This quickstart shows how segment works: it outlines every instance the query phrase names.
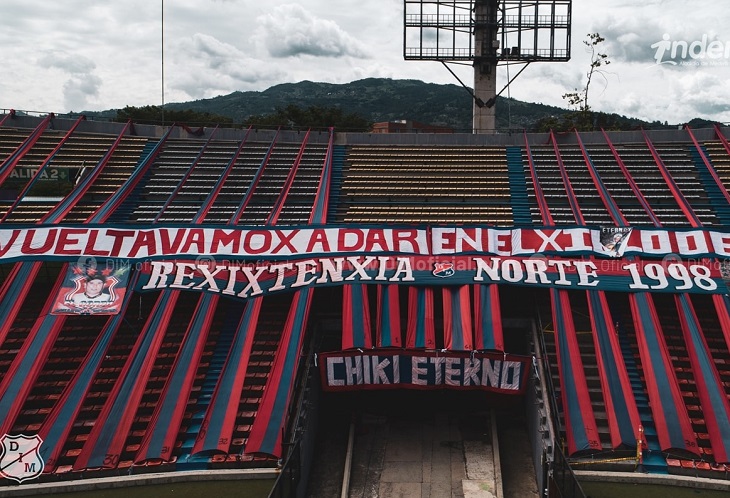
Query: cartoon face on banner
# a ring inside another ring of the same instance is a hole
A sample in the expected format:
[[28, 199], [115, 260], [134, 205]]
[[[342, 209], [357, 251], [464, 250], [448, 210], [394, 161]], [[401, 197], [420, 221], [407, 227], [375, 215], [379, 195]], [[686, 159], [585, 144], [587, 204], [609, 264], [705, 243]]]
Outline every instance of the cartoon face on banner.
[[52, 314], [96, 314], [111, 315], [119, 313], [123, 298], [125, 294], [128, 277], [129, 267], [116, 268], [113, 260], [97, 261], [90, 257], [89, 260], [70, 265], [63, 285], [56, 299]]
[[601, 248], [606, 256], [621, 257], [624, 252], [626, 244], [632, 231], [632, 228], [626, 227], [602, 227], [600, 233]]

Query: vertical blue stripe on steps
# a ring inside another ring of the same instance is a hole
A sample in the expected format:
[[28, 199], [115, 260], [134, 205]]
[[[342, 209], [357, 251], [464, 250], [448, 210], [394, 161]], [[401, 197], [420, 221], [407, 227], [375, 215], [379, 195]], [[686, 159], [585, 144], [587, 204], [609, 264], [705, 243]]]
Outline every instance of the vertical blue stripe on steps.
[[668, 473], [666, 461], [662, 455], [653, 418], [646, 391], [638, 369], [630, 342], [624, 331], [621, 330], [621, 326], [617, 324], [617, 331], [626, 369], [630, 380], [646, 441], [647, 449], [644, 453], [644, 468], [647, 472], [664, 474]]
[[[137, 203], [139, 196], [151, 175], [151, 167], [145, 174], [143, 178], [130, 194], [109, 217], [108, 222], [123, 222], [128, 220]], [[148, 156], [152, 153], [158, 142], [150, 140], [145, 145], [140, 155], [138, 162], [135, 167], [135, 171], [144, 163]]]
[[[700, 154], [695, 147], [692, 145], [688, 147], [689, 153], [698, 172], [699, 179], [706, 192], [711, 207], [723, 225], [730, 225], [730, 208], [725, 197], [714, 180]], [[706, 149], [702, 146], [703, 152], [712, 165], [712, 161]], [[693, 206], [697, 207], [693, 202]]]
[[513, 224], [519, 226], [532, 225], [532, 221], [525, 177], [525, 172], [523, 162], [522, 147], [506, 147], [507, 166], [509, 181], [512, 212], [513, 212]]
[[339, 203], [341, 189], [342, 185], [344, 164], [346, 153], [346, 148], [342, 145], [333, 145], [332, 164], [332, 170], [330, 184], [330, 199], [326, 222], [335, 222], [337, 210]]
[[179, 470], [185, 470], [206, 469], [209, 456], [189, 457], [199, 432], [201, 422], [202, 423], [224, 366], [235, 334], [238, 322], [245, 306], [245, 301], [240, 300], [240, 302], [223, 298], [218, 306], [224, 306], [222, 316], [226, 317], [216, 342], [216, 346], [198, 396], [191, 422], [181, 449], [181, 454], [175, 467]]

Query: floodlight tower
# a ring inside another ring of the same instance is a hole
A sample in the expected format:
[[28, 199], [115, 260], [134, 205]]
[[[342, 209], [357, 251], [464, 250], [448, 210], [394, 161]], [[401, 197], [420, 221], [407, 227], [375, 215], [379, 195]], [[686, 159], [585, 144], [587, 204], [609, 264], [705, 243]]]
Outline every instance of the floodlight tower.
[[[404, 59], [409, 60], [428, 60], [441, 62], [471, 94], [474, 100], [473, 133], [494, 133], [496, 129], [494, 106], [497, 97], [503, 90], [497, 92], [497, 65], [502, 64], [522, 64], [521, 69], [507, 83], [507, 87], [531, 62], [546, 61], [568, 61], [570, 57], [570, 45], [572, 0], [453, 0], [447, 1], [425, 0], [404, 0]], [[472, 65], [474, 69], [473, 89], [468, 88], [449, 67], [447, 63]]]

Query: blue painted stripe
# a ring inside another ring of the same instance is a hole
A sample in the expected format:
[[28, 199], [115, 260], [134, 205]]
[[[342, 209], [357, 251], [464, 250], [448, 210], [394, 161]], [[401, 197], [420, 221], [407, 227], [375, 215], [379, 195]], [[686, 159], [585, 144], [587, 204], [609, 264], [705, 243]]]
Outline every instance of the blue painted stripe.
[[635, 447], [636, 441], [633, 424], [629, 411], [627, 400], [633, 397], [633, 393], [624, 389], [619, 373], [618, 359], [612, 347], [610, 339], [610, 332], [606, 324], [612, 320], [604, 306], [598, 292], [588, 291], [588, 297], [591, 302], [592, 318], [602, 362], [605, 371], [601, 373], [609, 390], [603, 394], [610, 397], [616, 418], [622, 444]]
[[569, 437], [573, 438], [577, 451], [590, 449], [589, 439], [579, 400], [578, 387], [575, 382], [576, 376], [576, 367], [569, 350], [566, 317], [566, 313], [570, 310], [565, 310], [561, 301], [560, 290], [550, 289], [554, 308], [555, 337], [560, 357], [560, 368], [559, 373], [564, 390], [561, 394], [566, 418], [566, 425], [570, 425], [570, 432]]
[[422, 287], [418, 287], [415, 289], [416, 295], [416, 311], [415, 342], [414, 347], [421, 348], [427, 348], [426, 339], [426, 322], [427, 318], [426, 299], [426, 289]]
[[280, 456], [281, 449], [277, 447], [277, 442], [281, 436], [281, 430], [284, 425], [287, 408], [299, 361], [301, 341], [305, 331], [306, 322], [312, 294], [312, 289], [305, 289], [297, 292], [294, 299], [295, 313], [289, 342], [286, 348], [283, 370], [278, 383], [275, 387], [275, 401], [267, 424], [259, 451]]
[[703, 337], [694, 310], [689, 302], [689, 297], [685, 294], [678, 295], [681, 308], [692, 344], [690, 351], [695, 353], [695, 362], [699, 367], [699, 372], [693, 372], [699, 389], [704, 389], [709, 398], [710, 406], [703, 406], [703, 412], [707, 419], [707, 412], [711, 411], [711, 416], [715, 419], [719, 433], [719, 439], [711, 437], [714, 450], [717, 443], [723, 444], [724, 458], [730, 455], [730, 414], [728, 410], [728, 401], [723, 386], [718, 384], [718, 373]]
[[366, 335], [370, 336], [370, 331], [366, 329], [366, 319], [365, 315], [367, 295], [365, 287], [361, 285], [351, 285], [350, 288], [352, 299], [351, 305], [352, 307], [352, 322], [351, 326], [353, 334], [353, 347], [359, 348], [363, 348], [367, 347]]
[[[261, 302], [261, 298], [248, 300], [242, 317], [237, 328], [231, 348], [206, 416], [207, 424], [206, 431], [202, 445], [196, 447], [200, 451], [217, 450], [221, 434], [220, 430], [223, 425], [230, 406], [232, 399], [240, 400], [241, 392], [233, 393], [233, 387], [237, 378], [241, 375], [245, 375], [245, 371], [248, 365], [242, 363], [241, 359], [247, 357], [246, 350], [250, 348], [259, 314]], [[232, 409], [238, 409], [238, 402], [236, 402]]]
[[[171, 428], [169, 424], [171, 420], [175, 419], [174, 414], [180, 408], [180, 404], [186, 402], [189, 393], [185, 388], [184, 383], [190, 369], [197, 369], [198, 365], [193, 360], [200, 346], [200, 337], [208, 332], [204, 327], [215, 310], [217, 302], [217, 296], [210, 294], [202, 294], [189, 330], [184, 339], [175, 361], [174, 368], [165, 386], [165, 390], [158, 402], [159, 408], [153, 427], [147, 428], [150, 434], [148, 448], [145, 456], [140, 459], [155, 458], [160, 458], [168, 434]], [[184, 395], [185, 399], [180, 398]]]
[[493, 305], [491, 297], [491, 285], [478, 285], [479, 299], [479, 303], [481, 320], [479, 324], [483, 349], [497, 349], [496, 344], [495, 333], [493, 323], [494, 318], [493, 313]]
[[645, 293], [637, 293], [635, 297], [639, 310], [638, 317], [641, 323], [647, 345], [648, 352], [659, 394], [659, 400], [650, 400], [654, 403], [659, 403], [662, 407], [652, 410], [655, 417], [662, 416], [666, 419], [667, 430], [670, 441], [670, 448], [685, 448], [686, 446], [681, 428], [678, 409], [674, 402], [673, 392], [669, 379], [676, 383], [676, 377], [670, 366], [665, 364], [664, 353], [664, 347], [659, 338], [661, 332], [653, 320], [649, 302], [650, 296]]

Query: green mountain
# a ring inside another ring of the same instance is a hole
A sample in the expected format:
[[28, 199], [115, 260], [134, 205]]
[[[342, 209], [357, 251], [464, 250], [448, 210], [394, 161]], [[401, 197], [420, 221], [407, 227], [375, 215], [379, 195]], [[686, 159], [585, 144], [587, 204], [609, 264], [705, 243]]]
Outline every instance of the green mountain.
[[[166, 108], [180, 110], [186, 109], [231, 117], [236, 122], [241, 122], [253, 115], [263, 115], [273, 113], [277, 108], [292, 104], [302, 108], [314, 106], [325, 107], [338, 107], [349, 113], [356, 113], [373, 122], [400, 120], [411, 120], [433, 125], [450, 127], [456, 131], [470, 131], [472, 124], [472, 96], [459, 85], [426, 83], [416, 80], [397, 80], [378, 78], [369, 78], [344, 84], [317, 83], [309, 81], [277, 85], [263, 91], [235, 92], [228, 95], [208, 99], [179, 103], [166, 104]], [[521, 129], [528, 128], [541, 119], [566, 113], [566, 109], [539, 104], [528, 103], [500, 98], [496, 103], [497, 125], [500, 129]]]
[[[369, 78], [344, 84], [319, 83], [307, 81], [277, 85], [263, 91], [237, 92], [209, 99], [166, 104], [164, 109], [187, 110], [230, 117], [236, 123], [241, 123], [252, 116], [268, 115], [291, 104], [301, 108], [308, 108], [314, 106], [325, 108], [340, 108], [347, 113], [355, 113], [372, 122], [400, 120], [410, 120], [437, 126], [446, 126], [458, 132], [472, 131], [472, 96], [462, 87], [455, 84], [436, 84], [413, 80], [397, 80], [381, 78]], [[537, 131], [556, 127], [559, 118], [570, 111], [563, 108], [499, 97], [496, 104], [497, 128], [501, 130], [520, 130]], [[676, 126], [658, 122], [648, 122], [615, 114], [595, 113], [596, 125], [610, 129], [667, 128]]]

